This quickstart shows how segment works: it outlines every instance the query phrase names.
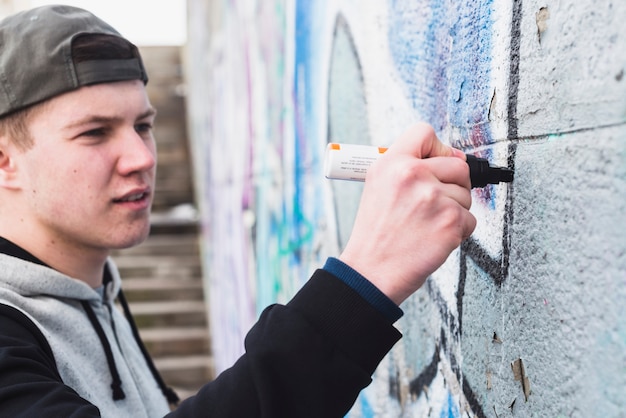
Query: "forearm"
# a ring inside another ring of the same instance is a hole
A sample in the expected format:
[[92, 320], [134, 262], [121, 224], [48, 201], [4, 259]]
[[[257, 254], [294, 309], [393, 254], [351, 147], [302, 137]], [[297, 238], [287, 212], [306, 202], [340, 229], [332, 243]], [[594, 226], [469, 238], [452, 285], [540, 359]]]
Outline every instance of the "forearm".
[[371, 376], [378, 364], [399, 338], [400, 334], [383, 315], [347, 285], [327, 272], [319, 270], [295, 297], [286, 306], [274, 305], [265, 310], [260, 319], [247, 336], [246, 353], [235, 365], [199, 391], [198, 395], [184, 402], [171, 416], [256, 417], [341, 417], [350, 409], [361, 390], [371, 382]]

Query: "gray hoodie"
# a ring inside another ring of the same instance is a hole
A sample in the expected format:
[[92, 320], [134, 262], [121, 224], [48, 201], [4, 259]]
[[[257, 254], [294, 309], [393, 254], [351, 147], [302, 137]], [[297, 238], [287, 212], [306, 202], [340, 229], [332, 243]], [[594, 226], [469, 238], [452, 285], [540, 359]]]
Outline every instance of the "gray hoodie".
[[[13, 307], [24, 313], [40, 330], [46, 338], [53, 352], [58, 370], [65, 384], [75, 390], [79, 395], [98, 407], [103, 417], [159, 417], [165, 415], [171, 410], [133, 335], [130, 323], [113, 303], [120, 290], [121, 280], [118, 271], [111, 259], [106, 263], [113, 279], [100, 291], [93, 289], [83, 282], [64, 275], [50, 268], [0, 253], [0, 302]], [[114, 365], [118, 372], [125, 398], [114, 400], [112, 394], [112, 370], [107, 361], [103, 344], [87, 314], [84, 303], [91, 307], [111, 348]]]

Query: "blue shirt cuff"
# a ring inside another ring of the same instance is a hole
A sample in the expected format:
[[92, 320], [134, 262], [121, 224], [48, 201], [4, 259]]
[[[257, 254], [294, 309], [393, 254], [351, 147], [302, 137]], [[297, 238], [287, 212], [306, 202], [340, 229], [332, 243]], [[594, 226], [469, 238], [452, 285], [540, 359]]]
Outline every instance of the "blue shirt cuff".
[[403, 311], [390, 299], [373, 284], [351, 267], [336, 258], [329, 257], [324, 265], [323, 269], [337, 277], [354, 290], [362, 297], [385, 316], [392, 324], [403, 316]]

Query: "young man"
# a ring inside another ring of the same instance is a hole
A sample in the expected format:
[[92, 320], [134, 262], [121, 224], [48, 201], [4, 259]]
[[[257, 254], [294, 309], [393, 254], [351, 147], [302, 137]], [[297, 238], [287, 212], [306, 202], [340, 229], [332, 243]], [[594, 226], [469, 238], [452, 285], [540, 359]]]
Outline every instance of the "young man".
[[[66, 6], [47, 6], [8, 17], [0, 25], [0, 416], [151, 417], [166, 416], [177, 397], [164, 385], [140, 341], [120, 289], [122, 280], [109, 256], [111, 250], [139, 244], [149, 233], [149, 214], [154, 187], [155, 145], [151, 130], [155, 114], [144, 89], [148, 79], [137, 48], [121, 37], [114, 29], [86, 11]], [[342, 417], [350, 408], [361, 390], [368, 385], [376, 366], [401, 336], [392, 324], [403, 314], [398, 305], [423, 285], [424, 281], [473, 230], [476, 222], [469, 212], [471, 201], [469, 172], [462, 153], [440, 143], [429, 126], [420, 123], [404, 133], [369, 171], [350, 242], [338, 258], [330, 258], [288, 304], [269, 306], [247, 336], [246, 353], [229, 369], [171, 412], [172, 417]], [[112, 305], [117, 298], [125, 308], [124, 316]]]

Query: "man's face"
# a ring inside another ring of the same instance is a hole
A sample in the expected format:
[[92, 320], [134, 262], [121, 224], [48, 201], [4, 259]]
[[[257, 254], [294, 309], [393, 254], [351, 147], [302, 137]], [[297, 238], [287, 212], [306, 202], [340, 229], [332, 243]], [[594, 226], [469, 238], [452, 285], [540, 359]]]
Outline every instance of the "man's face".
[[94, 85], [59, 96], [44, 104], [44, 108], [30, 118], [29, 129], [34, 141], [33, 147], [17, 156], [24, 206], [23, 221], [29, 223], [38, 239], [46, 239], [48, 244], [68, 251], [107, 254], [110, 249], [132, 246], [144, 240], [149, 231], [149, 215], [154, 189], [156, 153], [152, 130], [154, 114], [142, 82], [137, 80]]

